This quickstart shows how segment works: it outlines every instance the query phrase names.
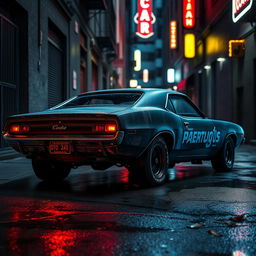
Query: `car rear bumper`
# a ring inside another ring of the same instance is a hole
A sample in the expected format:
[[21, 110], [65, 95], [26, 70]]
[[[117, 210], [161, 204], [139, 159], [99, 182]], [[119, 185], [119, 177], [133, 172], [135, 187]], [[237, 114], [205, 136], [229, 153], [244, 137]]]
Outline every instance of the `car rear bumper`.
[[[40, 157], [57, 159], [68, 162], [73, 162], [79, 164], [89, 163], [99, 160], [106, 160], [116, 162], [121, 162], [130, 161], [133, 159], [138, 158], [148, 145], [152, 137], [153, 131], [151, 130], [133, 130], [131, 131], [128, 130], [124, 131], [119, 131], [115, 137], [109, 138], [97, 137], [99, 138], [71, 137], [46, 137], [28, 138], [18, 138], [4, 137], [14, 149], [30, 158]], [[52, 141], [70, 141], [71, 153], [69, 154], [51, 154], [49, 151], [49, 146]]]

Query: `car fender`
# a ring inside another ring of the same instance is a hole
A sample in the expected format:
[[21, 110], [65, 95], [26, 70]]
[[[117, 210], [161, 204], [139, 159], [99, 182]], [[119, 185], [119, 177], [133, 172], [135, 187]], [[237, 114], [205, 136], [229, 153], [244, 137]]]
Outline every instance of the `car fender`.
[[[170, 147], [168, 144], [169, 143], [166, 143], [169, 151], [170, 153], [173, 149], [174, 150], [175, 141], [175, 137], [174, 132], [166, 130], [159, 132], [153, 137], [145, 148], [139, 155], [138, 157], [140, 157], [145, 152], [146, 152], [149, 147], [154, 140], [158, 137], [166, 137], [164, 136], [168, 134], [168, 137], [169, 135], [172, 141], [171, 143], [172, 143]], [[164, 138], [165, 140], [166, 142], [166, 138]]]
[[226, 138], [230, 136], [234, 138], [235, 140], [235, 145], [236, 147], [240, 145], [244, 140], [244, 132], [242, 127], [234, 123], [230, 122], [223, 121], [217, 120], [213, 120], [215, 127], [223, 133], [222, 140], [220, 144], [220, 147], [222, 147], [224, 142]]
[[[175, 116], [171, 113], [163, 109], [159, 108], [133, 108], [125, 113], [118, 115], [118, 119], [120, 124], [120, 130], [124, 131], [124, 139], [123, 144], [125, 145], [141, 147], [139, 151], [139, 155], [143, 154], [148, 147], [156, 137], [162, 134], [166, 134], [167, 136], [171, 136], [173, 142], [170, 150], [172, 150], [176, 142], [176, 137], [177, 139], [180, 124], [180, 120]], [[140, 141], [144, 141], [139, 145], [132, 142]], [[138, 137], [143, 137], [143, 140], [140, 138]]]

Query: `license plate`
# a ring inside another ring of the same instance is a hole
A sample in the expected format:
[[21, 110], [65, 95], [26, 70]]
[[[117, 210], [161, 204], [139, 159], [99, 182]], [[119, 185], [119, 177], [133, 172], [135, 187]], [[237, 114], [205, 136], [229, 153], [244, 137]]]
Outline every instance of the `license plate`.
[[51, 141], [49, 145], [49, 153], [52, 154], [71, 154], [71, 146], [70, 142], [62, 141]]

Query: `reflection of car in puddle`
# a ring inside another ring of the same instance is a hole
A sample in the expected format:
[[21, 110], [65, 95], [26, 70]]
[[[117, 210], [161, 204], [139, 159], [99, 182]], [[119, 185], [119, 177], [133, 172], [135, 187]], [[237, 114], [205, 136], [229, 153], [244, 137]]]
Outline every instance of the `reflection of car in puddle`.
[[168, 169], [168, 180], [172, 181], [177, 180], [181, 180], [190, 178], [199, 176], [203, 174], [206, 175], [206, 171], [205, 168], [201, 167], [187, 166], [181, 164], [177, 164], [175, 168]]

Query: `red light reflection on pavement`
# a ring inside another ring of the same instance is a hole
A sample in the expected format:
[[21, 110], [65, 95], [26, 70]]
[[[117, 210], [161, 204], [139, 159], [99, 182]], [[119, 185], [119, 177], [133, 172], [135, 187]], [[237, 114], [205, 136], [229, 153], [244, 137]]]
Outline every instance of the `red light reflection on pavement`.
[[129, 172], [126, 168], [122, 168], [120, 179], [121, 182], [124, 183], [128, 183], [129, 181]]
[[74, 248], [75, 244], [76, 244], [78, 232], [71, 230], [67, 231], [55, 230], [42, 235], [40, 238], [43, 241], [44, 247], [47, 252], [50, 256], [60, 256], [71, 255], [67, 252], [72, 248]]
[[[118, 244], [120, 244], [117, 233], [114, 229], [112, 223], [116, 223], [119, 212], [98, 212], [92, 211], [91, 206], [84, 204], [68, 202], [52, 201], [36, 199], [14, 198], [9, 198], [1, 197], [1, 201], [8, 205], [5, 207], [10, 215], [6, 221], [7, 225], [6, 231], [7, 249], [8, 255], [41, 255], [59, 256], [78, 255], [114, 255]], [[71, 209], [79, 209], [78, 211]]]
[[10, 254], [12, 255], [21, 255], [21, 249], [18, 243], [18, 239], [20, 231], [20, 228], [12, 227], [14, 228], [10, 228], [7, 235], [7, 236], [9, 251], [14, 254]]

